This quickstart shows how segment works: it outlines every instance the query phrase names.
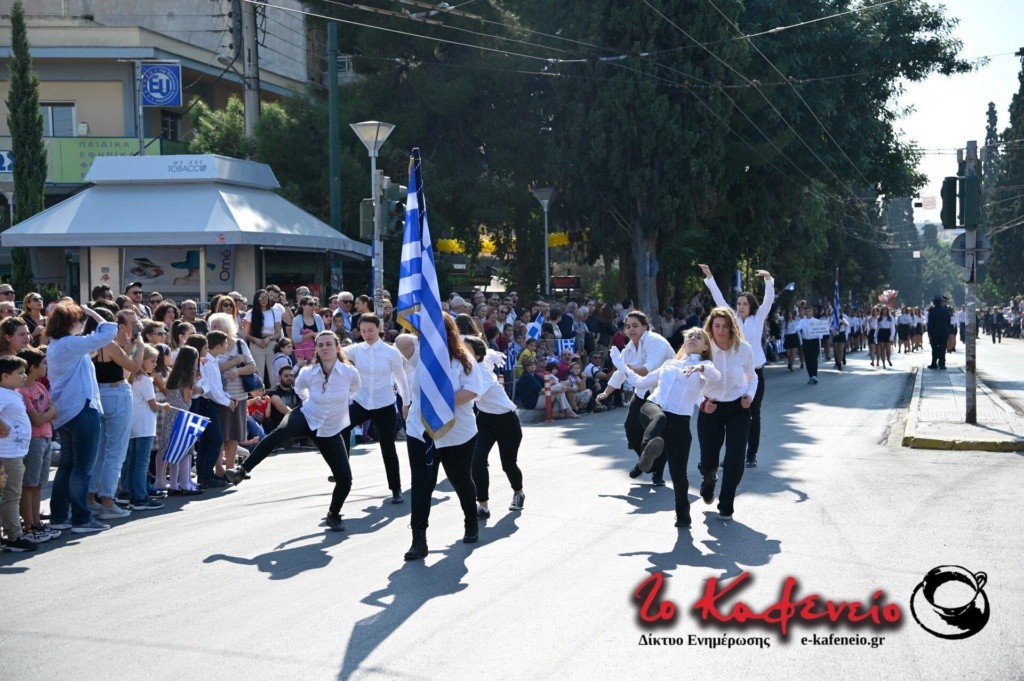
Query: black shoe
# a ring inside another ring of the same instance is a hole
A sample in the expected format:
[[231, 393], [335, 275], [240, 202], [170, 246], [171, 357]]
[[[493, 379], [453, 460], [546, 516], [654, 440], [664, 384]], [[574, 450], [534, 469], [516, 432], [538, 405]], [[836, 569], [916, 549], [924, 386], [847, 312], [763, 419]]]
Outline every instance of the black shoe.
[[666, 483], [662, 475], [656, 475], [652, 477], [652, 482], [654, 486], [665, 486]]
[[926, 367], [929, 369], [936, 369], [938, 368], [937, 365], [933, 364], [931, 364]]
[[634, 466], [632, 470], [629, 473], [629, 477], [635, 479], [639, 477], [643, 473], [638, 466]]
[[328, 481], [329, 483], [333, 483], [336, 482], [335, 476], [332, 475], [328, 477]]
[[745, 464], [747, 468], [752, 468], [757, 467], [757, 460], [756, 455], [749, 455], [746, 459], [746, 464]]
[[710, 472], [705, 474], [701, 485], [701, 489], [700, 493], [702, 498], [706, 504], [710, 505], [714, 500], [715, 485], [717, 481], [717, 472]]
[[660, 437], [654, 437], [644, 447], [638, 462], [637, 468], [644, 472], [650, 472], [654, 463], [664, 450], [664, 440]]
[[340, 532], [345, 530], [345, 523], [339, 514], [328, 513], [326, 517], [326, 523], [328, 528], [332, 531]]
[[404, 503], [404, 497], [400, 491], [394, 491], [391, 500], [391, 504], [400, 504]]
[[465, 519], [465, 534], [463, 540], [465, 544], [476, 543], [479, 539], [479, 527], [477, 517]]
[[691, 528], [692, 524], [689, 517], [683, 518], [677, 518], [675, 522], [675, 527], [680, 528]]
[[413, 529], [413, 542], [410, 548], [404, 555], [405, 561], [424, 559], [428, 553], [428, 547], [426, 541], [426, 530], [417, 530]]
[[237, 468], [232, 470], [227, 470], [224, 475], [224, 479], [229, 483], [235, 485], [239, 484], [248, 477], [245, 470], [241, 468]]
[[205, 488], [225, 488], [231, 486], [226, 480], [216, 477], [212, 478], [208, 479], [201, 485]]
[[479, 518], [486, 519], [491, 517], [491, 513], [489, 509], [481, 506], [477, 510], [477, 514]]

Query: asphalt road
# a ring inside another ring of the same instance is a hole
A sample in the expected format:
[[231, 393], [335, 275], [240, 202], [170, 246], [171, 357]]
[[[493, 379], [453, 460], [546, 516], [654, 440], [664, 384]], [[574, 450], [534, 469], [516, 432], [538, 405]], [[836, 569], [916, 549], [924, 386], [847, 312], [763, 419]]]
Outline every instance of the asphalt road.
[[[406, 563], [401, 559], [410, 542], [407, 505], [390, 505], [378, 449], [358, 446], [351, 456], [356, 482], [344, 512], [349, 531], [328, 534], [320, 524], [329, 498], [326, 466], [315, 452], [286, 453], [267, 460], [243, 486], [130, 519], [99, 535], [62, 537], [36, 554], [0, 554], [0, 646], [4, 679], [377, 679], [560, 679], [681, 678], [709, 672], [719, 679], [795, 678], [892, 679], [1020, 679], [1024, 665], [1024, 632], [1015, 614], [1024, 610], [1020, 497], [1024, 460], [1019, 454], [908, 450], [898, 446], [911, 366], [928, 362], [921, 353], [894, 357], [895, 370], [872, 369], [859, 354], [842, 374], [823, 368], [818, 386], [807, 386], [805, 374], [769, 367], [760, 466], [744, 475], [731, 525], [697, 498], [696, 443], [689, 463], [694, 528], [674, 529], [672, 491], [625, 475], [636, 458], [624, 448], [622, 409], [568, 423], [528, 426], [520, 457], [527, 497], [523, 513], [505, 512], [511, 493], [492, 452], [492, 507], [495, 511], [476, 546], [464, 546], [458, 502], [447, 483], [438, 487], [428, 536], [431, 552], [426, 562]], [[693, 608], [709, 577], [733, 578], [749, 571], [746, 589], [726, 597], [725, 612], [739, 599], [758, 612], [777, 601], [787, 576], [799, 580], [794, 599], [815, 593], [826, 599], [898, 604], [901, 620], [892, 627], [830, 627], [791, 621], [787, 637], [775, 626], [701, 625]], [[910, 611], [912, 592], [928, 571], [942, 564], [986, 572], [990, 620], [978, 634], [963, 640], [944, 640], [919, 627]], [[662, 594], [678, 606], [673, 621], [652, 630], [640, 625], [634, 588], [656, 571], [667, 575]], [[690, 641], [689, 637], [766, 637], [769, 647], [715, 647]], [[832, 635], [885, 638], [879, 645], [812, 645], [802, 639]], [[683, 645], [640, 645], [642, 635], [679, 638]]]

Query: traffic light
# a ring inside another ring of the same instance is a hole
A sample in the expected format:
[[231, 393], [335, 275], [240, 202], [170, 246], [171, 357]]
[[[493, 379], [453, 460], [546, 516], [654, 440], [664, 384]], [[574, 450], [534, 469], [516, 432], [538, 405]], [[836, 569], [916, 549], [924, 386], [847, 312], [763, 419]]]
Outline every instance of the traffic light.
[[958, 224], [957, 219], [957, 197], [958, 177], [946, 177], [943, 181], [940, 195], [941, 197], [941, 223], [944, 228], [949, 229], [957, 228]]
[[373, 200], [369, 198], [364, 198], [360, 204], [360, 239], [369, 240], [373, 238], [374, 226]]
[[971, 229], [976, 228], [980, 225], [981, 219], [981, 185], [980, 178], [975, 175], [964, 177], [960, 186], [961, 191], [960, 198], [961, 211], [963, 215], [963, 224], [966, 229]]
[[408, 187], [391, 182], [386, 189], [384, 198], [382, 202], [382, 233], [390, 233], [398, 231], [404, 226], [405, 208], [405, 201], [408, 195]]

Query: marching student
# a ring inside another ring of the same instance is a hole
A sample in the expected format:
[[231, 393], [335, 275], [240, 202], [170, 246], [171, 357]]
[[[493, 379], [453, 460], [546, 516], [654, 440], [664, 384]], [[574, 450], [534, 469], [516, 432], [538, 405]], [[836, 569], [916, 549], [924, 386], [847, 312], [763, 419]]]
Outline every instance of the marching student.
[[345, 407], [360, 387], [360, 375], [346, 357], [334, 332], [327, 330], [318, 333], [314, 340], [314, 363], [300, 371], [294, 389], [302, 402], [301, 406], [285, 415], [279, 426], [259, 442], [241, 466], [225, 473], [228, 482], [238, 485], [276, 448], [296, 438], [312, 438], [336, 480], [326, 519], [326, 526], [333, 531], [345, 531], [345, 524], [341, 516], [341, 509], [351, 489], [352, 477], [346, 444], [340, 433], [349, 425], [349, 410]]
[[[402, 354], [395, 347], [384, 342], [381, 337], [382, 322], [372, 311], [359, 316], [358, 327], [363, 341], [346, 347], [344, 352], [360, 374], [360, 387], [349, 406], [349, 424], [341, 435], [349, 443], [349, 435], [354, 425], [371, 419], [377, 430], [389, 488], [392, 493], [392, 504], [403, 503], [400, 467], [396, 447], [396, 400], [394, 386], [396, 386], [404, 404], [408, 406], [410, 389], [407, 381]], [[408, 407], [404, 406], [403, 417], [408, 414]]]
[[476, 423], [478, 431], [472, 459], [473, 479], [476, 487], [477, 511], [479, 518], [489, 518], [489, 489], [488, 456], [494, 444], [498, 444], [501, 465], [514, 492], [509, 511], [522, 511], [525, 501], [522, 473], [517, 464], [518, 453], [523, 435], [515, 404], [510, 400], [503, 387], [498, 383], [493, 370], [485, 362], [488, 347], [479, 338], [469, 337], [463, 341], [474, 354], [477, 362], [483, 366], [486, 388], [476, 401]]
[[803, 309], [803, 318], [798, 327], [798, 333], [801, 340], [806, 370], [809, 377], [808, 384], [818, 384], [817, 374], [820, 349], [820, 335], [812, 331], [813, 315], [813, 309], [806, 305]]
[[[755, 371], [753, 349], [745, 342], [737, 319], [729, 308], [718, 307], [713, 309], [705, 323], [705, 330], [711, 338], [712, 360], [720, 375], [717, 380], [708, 380], [703, 385], [704, 401], [699, 412], [697, 430], [701, 449], [702, 497], [706, 504], [713, 503], [721, 447], [725, 445], [724, 468], [718, 507], [720, 520], [732, 520], [735, 494], [744, 472], [744, 457], [751, 418], [750, 408], [757, 390], [758, 377]], [[815, 353], [815, 370], [817, 357]]]
[[654, 388], [641, 410], [641, 421], [644, 426], [643, 452], [639, 465], [642, 470], [651, 466], [664, 449], [673, 482], [675, 497], [676, 527], [689, 528], [691, 523], [686, 470], [691, 442], [690, 421], [694, 409], [703, 399], [701, 388], [704, 381], [718, 381], [721, 375], [712, 360], [711, 342], [705, 329], [696, 327], [684, 331], [684, 342], [675, 359], [669, 361], [645, 376], [640, 376], [624, 363], [618, 350], [612, 349], [612, 357], [616, 368], [623, 370], [628, 381], [638, 388]]
[[881, 359], [882, 367], [885, 368], [886, 362], [892, 368], [891, 355], [891, 346], [895, 328], [895, 323], [892, 317], [891, 311], [888, 305], [882, 305], [877, 323], [877, 333], [878, 353]]
[[[622, 351], [623, 362], [632, 367], [637, 374], [643, 376], [656, 369], [675, 357], [675, 353], [667, 340], [662, 336], [650, 330], [650, 325], [646, 314], [638, 310], [631, 310], [624, 316], [623, 329], [628, 340]], [[637, 389], [629, 405], [624, 424], [628, 448], [633, 450], [639, 459], [642, 453], [642, 442], [644, 430], [640, 422], [640, 412], [649, 390], [645, 389]], [[616, 370], [608, 381], [606, 388], [595, 397], [599, 405], [626, 382], [625, 372]], [[664, 486], [663, 472], [666, 461], [662, 455], [655, 461], [651, 470], [653, 485]], [[637, 478], [643, 473], [638, 467], [634, 466], [630, 472], [630, 477]]]
[[795, 310], [791, 309], [786, 312], [786, 319], [784, 329], [784, 348], [786, 351], [788, 363], [788, 371], [794, 372], [794, 363], [797, 359], [801, 359], [800, 368], [804, 368], [803, 362], [800, 356], [800, 337], [798, 331], [800, 321]]
[[[764, 353], [762, 340], [765, 322], [775, 298], [774, 281], [769, 272], [763, 269], [756, 271], [755, 276], [765, 280], [765, 292], [763, 301], [760, 305], [752, 292], [744, 291], [738, 295], [735, 313], [738, 317], [744, 337], [754, 352], [755, 369], [758, 379], [757, 391], [750, 409], [751, 418], [746, 457], [746, 467], [756, 467], [760, 441], [761, 420], [760, 413], [765, 388], [764, 377], [764, 369], [767, 359]], [[700, 268], [705, 277], [704, 282], [719, 307], [729, 307], [707, 265], [699, 264]]]
[[418, 374], [411, 391], [411, 403], [406, 427], [408, 452], [412, 477], [411, 525], [413, 537], [412, 545], [405, 555], [405, 561], [425, 558], [428, 552], [426, 533], [430, 512], [431, 495], [435, 487], [439, 470], [442, 466], [459, 499], [464, 518], [465, 528], [464, 543], [476, 543], [479, 538], [479, 533], [475, 492], [471, 468], [477, 433], [476, 419], [473, 413], [473, 402], [487, 390], [485, 373], [461, 339], [453, 318], [445, 313], [443, 317], [448, 349], [448, 376], [454, 388], [454, 418], [451, 428], [434, 440], [427, 432], [421, 416], [423, 408]]

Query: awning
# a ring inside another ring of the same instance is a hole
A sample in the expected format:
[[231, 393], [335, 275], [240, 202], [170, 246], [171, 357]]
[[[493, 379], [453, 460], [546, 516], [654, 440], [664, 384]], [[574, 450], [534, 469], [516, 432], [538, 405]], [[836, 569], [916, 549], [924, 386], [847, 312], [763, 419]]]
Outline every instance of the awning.
[[105, 246], [115, 247], [150, 246], [246, 245], [298, 250], [335, 251], [369, 258], [371, 246], [350, 239], [272, 191], [278, 183], [267, 165], [209, 155], [198, 156], [96, 157], [87, 179], [95, 185], [1, 233], [2, 246], [37, 247]]

